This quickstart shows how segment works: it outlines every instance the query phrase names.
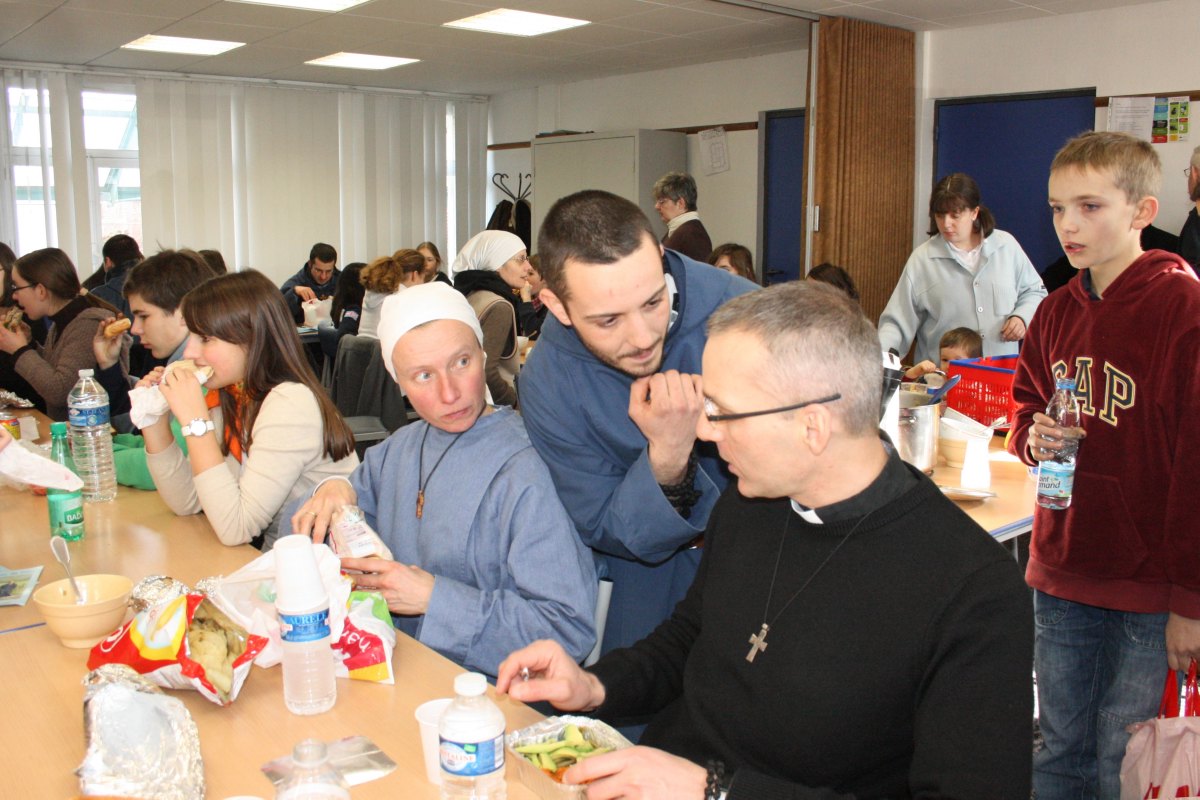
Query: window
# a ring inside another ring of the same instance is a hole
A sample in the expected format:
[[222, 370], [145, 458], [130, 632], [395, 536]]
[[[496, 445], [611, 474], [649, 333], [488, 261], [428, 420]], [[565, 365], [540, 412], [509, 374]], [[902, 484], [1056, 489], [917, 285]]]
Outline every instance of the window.
[[14, 214], [16, 218], [16, 241], [12, 244], [17, 253], [22, 253], [46, 247], [53, 239], [50, 233], [55, 230], [55, 216], [52, 165], [50, 158], [49, 119], [49, 92], [43, 89], [40, 93], [34, 88], [9, 87], [6, 96], [10, 129], [10, 162], [12, 170], [14, 194]]
[[127, 234], [142, 243], [141, 187], [138, 154], [136, 95], [111, 92], [83, 91], [82, 97], [85, 142], [89, 172], [89, 193], [92, 216], [93, 262], [99, 264], [102, 259], [101, 252], [104, 241], [116, 234]]

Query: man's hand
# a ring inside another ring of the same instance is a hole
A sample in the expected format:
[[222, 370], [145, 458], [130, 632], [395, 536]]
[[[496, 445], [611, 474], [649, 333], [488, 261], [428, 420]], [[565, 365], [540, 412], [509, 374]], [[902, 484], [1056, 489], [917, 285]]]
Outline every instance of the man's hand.
[[293, 292], [300, 298], [302, 302], [307, 301], [316, 300], [317, 298], [313, 290], [308, 287], [302, 285], [294, 286]]
[[100, 322], [93, 340], [93, 350], [98, 366], [102, 369], [107, 369], [111, 367], [118, 361], [125, 338], [124, 332], [119, 333], [115, 336], [110, 337], [106, 335], [105, 330], [108, 326], [117, 321], [121, 317], [109, 317]]
[[426, 613], [436, 577], [416, 566], [376, 558], [341, 558], [342, 570], [359, 571], [362, 575], [352, 575], [356, 589], [368, 591], [380, 591], [390, 611], [395, 614], [406, 615], [417, 615]]
[[1006, 321], [1001, 331], [1001, 338], [1006, 341], [1018, 341], [1024, 337], [1026, 330], [1026, 326], [1024, 322], [1020, 317], [1014, 316], [1010, 316]]
[[[594, 675], [585, 671], [568, 655], [560, 644], [551, 640], [539, 640], [528, 646], [512, 653], [500, 664], [496, 684], [497, 692], [510, 694], [513, 698], [525, 702], [548, 701], [561, 711], [586, 711], [597, 707], [603, 702], [605, 695], [604, 687]], [[521, 673], [526, 669], [530, 677], [526, 680]]]
[[1168, 663], [1171, 669], [1178, 670], [1187, 670], [1192, 659], [1200, 660], [1200, 620], [1186, 617], [1170, 612], [1166, 628], [1165, 635]]
[[324, 543], [333, 516], [343, 505], [355, 505], [357, 501], [356, 494], [349, 482], [339, 479], [332, 479], [324, 482], [309, 500], [304, 503], [293, 516], [291, 520], [292, 530], [294, 534], [310, 535], [314, 543]]
[[648, 441], [650, 466], [658, 484], [668, 485], [680, 482], [684, 477], [696, 437], [696, 425], [703, 408], [702, 376], [672, 370], [636, 379], [631, 386], [628, 414]]
[[701, 800], [705, 796], [707, 772], [705, 768], [687, 760], [650, 747], [637, 746], [587, 758], [578, 762], [564, 773], [563, 782], [575, 784], [589, 782], [587, 793], [588, 800], [607, 800], [611, 798], [639, 798], [643, 800]]
[[1061, 427], [1051, 418], [1043, 413], [1038, 412], [1033, 415], [1033, 424], [1030, 429], [1027, 441], [1027, 446], [1033, 458], [1038, 461], [1052, 460], [1062, 448], [1064, 439], [1082, 439], [1087, 435], [1082, 427], [1066, 428]]

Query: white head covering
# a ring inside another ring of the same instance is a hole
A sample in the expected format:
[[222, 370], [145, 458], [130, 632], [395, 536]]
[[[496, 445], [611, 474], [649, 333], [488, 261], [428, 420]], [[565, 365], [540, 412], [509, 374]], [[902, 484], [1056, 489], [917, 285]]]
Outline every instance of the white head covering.
[[472, 329], [482, 348], [483, 332], [474, 311], [463, 294], [447, 284], [435, 281], [410, 287], [404, 291], [388, 296], [382, 305], [378, 330], [385, 367], [393, 379], [397, 380], [392, 354], [397, 343], [403, 335], [419, 325], [438, 320], [452, 320], [461, 322]]
[[451, 270], [454, 275], [467, 270], [481, 270], [496, 271], [506, 262], [518, 253], [527, 249], [523, 241], [516, 235], [505, 231], [487, 230], [476, 235], [469, 240], [455, 258]]

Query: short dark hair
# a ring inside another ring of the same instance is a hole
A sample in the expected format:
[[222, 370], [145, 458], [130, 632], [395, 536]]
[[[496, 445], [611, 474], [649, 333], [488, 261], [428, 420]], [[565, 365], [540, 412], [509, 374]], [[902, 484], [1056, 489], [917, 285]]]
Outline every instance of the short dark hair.
[[725, 243], [714, 248], [708, 259], [708, 263], [715, 266], [721, 257], [726, 257], [740, 276], [752, 281], [756, 281], [751, 251], [745, 246], [735, 243]]
[[361, 272], [367, 265], [363, 262], [352, 262], [341, 269], [340, 277], [332, 298], [331, 307], [331, 319], [335, 325], [340, 324], [344, 312], [350, 308], [361, 308], [364, 299], [365, 289], [360, 279]]
[[0, 298], [0, 307], [10, 307], [14, 305], [12, 297], [13, 284], [11, 276], [13, 266], [16, 261], [15, 253], [12, 250], [6, 243], [0, 242], [0, 271], [2, 271], [5, 277], [3, 294]]
[[103, 257], [110, 259], [114, 264], [119, 265], [129, 261], [142, 259], [143, 255], [136, 240], [125, 234], [118, 234], [109, 238], [104, 244], [102, 250]]
[[674, 201], [683, 200], [688, 211], [697, 211], [698, 190], [694, 178], [689, 174], [681, 172], [669, 172], [658, 179], [651, 190], [656, 201], [665, 197]]
[[658, 241], [649, 221], [639, 207], [629, 200], [601, 190], [585, 190], [560, 199], [552, 205], [539, 230], [538, 240], [539, 272], [546, 286], [562, 301], [568, 299], [564, 264], [569, 259], [591, 264], [610, 264], [629, 255], [643, 245], [646, 237]]
[[337, 250], [332, 246], [325, 243], [316, 243], [311, 247], [308, 263], [311, 265], [315, 259], [325, 263], [337, 263]]
[[205, 249], [197, 251], [211, 269], [215, 275], [220, 275], [227, 274], [228, 270], [222, 255], [218, 250], [212, 249]]
[[931, 236], [939, 232], [935, 217], [937, 215], [977, 208], [979, 212], [973, 227], [985, 240], [994, 230], [996, 225], [995, 218], [987, 207], [982, 205], [980, 190], [974, 179], [964, 173], [952, 173], [939, 180], [931, 194], [929, 206], [930, 227], [927, 233]]
[[940, 339], [939, 348], [956, 348], [960, 347], [966, 350], [969, 358], [977, 358], [983, 355], [983, 340], [981, 335], [973, 329], [965, 327], [958, 327], [945, 332]]
[[187, 293], [214, 276], [212, 269], [198, 253], [187, 249], [179, 250], [167, 249], [153, 255], [139, 263], [129, 272], [123, 287], [123, 292], [126, 298], [136, 294], [145, 301], [161, 309], [168, 314], [174, 313]]
[[853, 300], [859, 300], [860, 296], [854, 282], [847, 271], [843, 268], [828, 262], [824, 262], [810, 270], [806, 279], [828, 284], [842, 290]]

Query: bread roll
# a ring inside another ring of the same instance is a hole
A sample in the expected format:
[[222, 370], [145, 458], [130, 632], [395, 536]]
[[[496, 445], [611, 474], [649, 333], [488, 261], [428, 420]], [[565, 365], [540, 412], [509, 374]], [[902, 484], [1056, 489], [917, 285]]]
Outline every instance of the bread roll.
[[211, 367], [205, 366], [197, 366], [193, 359], [181, 359], [168, 365], [165, 372], [169, 373], [178, 370], [183, 370], [192, 372], [196, 374], [198, 380], [202, 384], [213, 375], [213, 371]]
[[131, 321], [127, 318], [121, 318], [108, 325], [105, 329], [104, 334], [107, 338], [114, 338], [131, 328]]

